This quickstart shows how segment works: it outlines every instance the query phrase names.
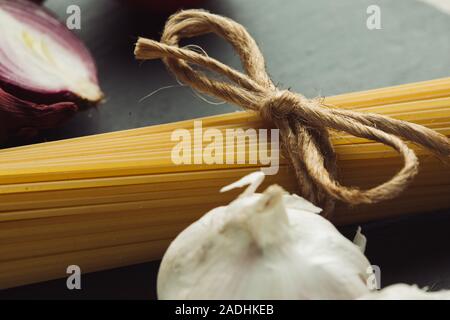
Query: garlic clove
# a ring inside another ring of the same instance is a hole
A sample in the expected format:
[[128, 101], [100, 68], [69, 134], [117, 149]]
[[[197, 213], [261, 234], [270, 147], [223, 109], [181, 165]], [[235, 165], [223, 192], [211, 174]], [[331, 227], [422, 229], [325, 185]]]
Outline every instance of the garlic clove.
[[163, 299], [353, 299], [370, 292], [366, 285], [367, 270], [371, 265], [357, 246], [340, 234], [330, 222], [316, 213], [321, 210], [300, 197], [287, 194], [280, 186], [271, 186], [262, 193], [252, 193], [261, 182], [260, 173], [245, 177], [230, 187], [251, 185], [244, 193], [228, 205], [214, 209], [186, 229], [172, 242], [163, 258], [158, 276], [158, 298]]
[[[232, 228], [243, 230], [249, 234], [251, 243], [248, 245], [254, 245], [257, 249], [262, 251], [273, 245], [280, 245], [289, 240], [289, 220], [283, 202], [283, 198], [284, 190], [277, 185], [273, 185], [266, 190], [261, 196], [254, 197], [255, 201], [249, 205], [243, 205], [242, 201], [232, 203], [227, 211], [231, 211], [227, 215], [228, 220], [224, 223], [220, 232], [227, 232], [227, 229]], [[239, 214], [232, 214], [235, 212], [239, 212]]]
[[303, 198], [297, 195], [293, 194], [286, 194], [284, 197], [284, 202], [287, 208], [294, 210], [300, 210], [309, 211], [309, 212], [318, 214], [323, 211], [322, 210], [322, 209], [317, 207], [310, 202]]

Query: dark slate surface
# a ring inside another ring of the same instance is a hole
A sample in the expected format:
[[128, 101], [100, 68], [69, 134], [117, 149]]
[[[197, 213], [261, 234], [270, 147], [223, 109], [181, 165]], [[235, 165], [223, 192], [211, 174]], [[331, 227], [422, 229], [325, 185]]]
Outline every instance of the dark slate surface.
[[[258, 42], [265, 55], [268, 69], [275, 82], [303, 93], [308, 96], [329, 95], [442, 77], [450, 76], [450, 61], [447, 56], [450, 51], [450, 16], [421, 2], [408, 0], [338, 0], [285, 0], [281, 1], [265, 0], [209, 0], [204, 6], [211, 11], [229, 16], [245, 25]], [[133, 59], [133, 44], [139, 35], [158, 38], [165, 18], [140, 10], [132, 10], [120, 0], [50, 0], [45, 4], [65, 20], [68, 4], [78, 4], [82, 11], [82, 28], [78, 33], [92, 51], [97, 61], [101, 83], [107, 97], [106, 103], [96, 109], [81, 113], [62, 128], [44, 133], [36, 142], [138, 127], [233, 111], [235, 107], [228, 105], [210, 105], [198, 98], [187, 88], [178, 86], [161, 91], [142, 102], [141, 98], [161, 87], [177, 84], [158, 61], [139, 63]], [[435, 289], [450, 288], [450, 257], [448, 247], [450, 236], [450, 213], [441, 212], [367, 224], [362, 227], [369, 240], [367, 255], [372, 263], [380, 266], [382, 286], [397, 282], [415, 283]], [[156, 278], [158, 263], [149, 263], [130, 267], [84, 275], [81, 292], [66, 290], [65, 279], [1, 291], [0, 299], [19, 298], [37, 299], [56, 298], [71, 299], [75, 298], [98, 299], [104, 298], [141, 299], [155, 298]], [[211, 55], [235, 67], [239, 67], [238, 59], [227, 45], [211, 36], [195, 41]], [[366, 28], [366, 8], [372, 4], [378, 4], [382, 11], [382, 29], [370, 31]], [[347, 227], [342, 231], [349, 236], [353, 235], [354, 227]]]

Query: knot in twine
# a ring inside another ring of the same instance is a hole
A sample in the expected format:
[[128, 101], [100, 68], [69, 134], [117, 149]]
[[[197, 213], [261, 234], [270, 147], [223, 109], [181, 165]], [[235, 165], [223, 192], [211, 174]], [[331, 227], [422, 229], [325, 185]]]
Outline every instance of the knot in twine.
[[[175, 75], [177, 79], [198, 91], [237, 105], [246, 110], [259, 112], [263, 118], [274, 123], [279, 130], [284, 153], [289, 158], [298, 179], [301, 195], [322, 208], [325, 216], [332, 212], [335, 199], [351, 204], [374, 203], [396, 197], [411, 181], [418, 172], [418, 160], [415, 154], [401, 138], [408, 140], [428, 149], [444, 159], [450, 156], [450, 146], [448, 138], [422, 126], [376, 114], [340, 109], [324, 105], [320, 99], [308, 99], [300, 94], [277, 88], [266, 73], [264, 59], [256, 43], [243, 26], [227, 18], [200, 10], [188, 10], [179, 12], [170, 17], [167, 22], [160, 42], [142, 38], [137, 41], [135, 52], [136, 57], [141, 60], [162, 59], [170, 71]], [[373, 188], [366, 190], [341, 185], [336, 179], [336, 156], [329, 138], [328, 129], [345, 132], [354, 136], [380, 142], [391, 147], [401, 154], [404, 160], [403, 168], [389, 180]], [[214, 33], [228, 41], [239, 55], [245, 73], [241, 73], [206, 55], [178, 46], [180, 39], [202, 35], [208, 33]], [[194, 69], [194, 65], [217, 74], [229, 81], [223, 81], [209, 77], [198, 68]]]

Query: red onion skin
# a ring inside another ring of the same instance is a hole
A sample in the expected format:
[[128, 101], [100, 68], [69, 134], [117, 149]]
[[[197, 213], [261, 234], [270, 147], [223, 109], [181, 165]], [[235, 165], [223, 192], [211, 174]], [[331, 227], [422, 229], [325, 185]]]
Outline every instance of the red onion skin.
[[20, 99], [8, 93], [0, 88], [0, 143], [4, 142], [9, 138], [17, 137], [27, 139], [31, 138], [41, 130], [53, 128], [73, 116], [78, 110], [77, 104], [70, 102], [61, 102], [49, 105], [43, 104], [38, 104]]
[[82, 99], [69, 91], [58, 91], [46, 92], [34, 91], [28, 90], [13, 84], [5, 82], [0, 79], [0, 88], [9, 93], [26, 101], [31, 101], [37, 104], [53, 104], [58, 103], [62, 101], [66, 101], [75, 103], [81, 107], [90, 105], [90, 102]]

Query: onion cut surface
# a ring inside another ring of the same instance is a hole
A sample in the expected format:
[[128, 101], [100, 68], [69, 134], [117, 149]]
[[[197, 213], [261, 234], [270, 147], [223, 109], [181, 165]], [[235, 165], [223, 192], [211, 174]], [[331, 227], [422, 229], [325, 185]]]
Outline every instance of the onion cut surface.
[[41, 7], [33, 3], [22, 0], [0, 0], [0, 28], [2, 32], [0, 39], [0, 123], [3, 127], [0, 132], [0, 139], [13, 135], [31, 135], [42, 129], [52, 128], [69, 117], [77, 111], [80, 105], [97, 103], [102, 100], [103, 95], [99, 87], [96, 68], [93, 58], [82, 42], [62, 23]]

